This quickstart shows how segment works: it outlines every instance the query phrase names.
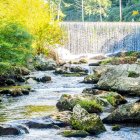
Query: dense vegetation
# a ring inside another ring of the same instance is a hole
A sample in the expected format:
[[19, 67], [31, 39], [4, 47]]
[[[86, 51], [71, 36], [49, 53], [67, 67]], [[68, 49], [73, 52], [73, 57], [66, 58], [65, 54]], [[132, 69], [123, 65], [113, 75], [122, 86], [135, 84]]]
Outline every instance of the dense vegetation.
[[54, 7], [50, 7], [49, 3], [48, 3], [43, 0], [13, 0], [0, 0], [0, 53], [0, 61], [1, 65], [7, 65], [8, 68], [10, 63], [10, 65], [22, 65], [26, 66], [27, 62], [33, 55], [43, 53], [48, 53], [48, 49], [46, 49], [50, 46], [54, 46], [56, 44], [60, 44], [63, 35], [63, 31], [62, 30], [59, 26], [59, 22], [56, 18], [57, 12], [49, 10]]
[[2, 62], [7, 61], [5, 62], [9, 62], [12, 64], [18, 63], [20, 64], [24, 64], [27, 59], [27, 57], [30, 57], [32, 53], [33, 54], [46, 53], [47, 51], [47, 46], [52, 46], [52, 45], [61, 43], [61, 40], [63, 32], [59, 26], [58, 22], [59, 22], [56, 18], [56, 12], [51, 12], [50, 8], [49, 3], [47, 3], [42, 0], [13, 0], [15, 1], [8, 0], [4, 0], [6, 1], [1, 0], [0, 3], [0, 56], [0, 61]]
[[[87, 21], [119, 21], [120, 19], [120, 6], [119, 1], [121, 0], [83, 0], [83, 8], [82, 7], [82, 0], [60, 0], [61, 2], [61, 9], [65, 16], [64, 19], [67, 21], [82, 21], [82, 16], [84, 16], [84, 20]], [[140, 9], [140, 0], [122, 0], [122, 20], [125, 21], [140, 21], [140, 13], [139, 15]], [[83, 9], [83, 13], [82, 14], [82, 9]]]

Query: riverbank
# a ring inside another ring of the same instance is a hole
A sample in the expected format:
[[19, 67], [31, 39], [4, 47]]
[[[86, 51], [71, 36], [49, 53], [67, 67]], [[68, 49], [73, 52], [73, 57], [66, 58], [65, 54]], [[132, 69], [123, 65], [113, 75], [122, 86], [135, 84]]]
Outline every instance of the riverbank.
[[[90, 80], [89, 84], [83, 82], [84, 78], [88, 75], [76, 76], [72, 75], [66, 76], [63, 74], [57, 74], [57, 76], [54, 70], [51, 71], [39, 71], [31, 72], [30, 75], [24, 77], [42, 77], [46, 75], [51, 77], [51, 81], [46, 82], [46, 83], [34, 81], [35, 82], [31, 82], [31, 79], [28, 84], [32, 87], [32, 92], [27, 96], [20, 96], [15, 98], [11, 97], [6, 98], [8, 97], [3, 98], [1, 104], [0, 119], [1, 123], [22, 124], [23, 120], [32, 121], [34, 120], [36, 123], [41, 121], [42, 127], [38, 125], [38, 129], [33, 127], [28, 130], [30, 134], [25, 134], [18, 136], [1, 137], [4, 139], [9, 140], [14, 139], [12, 140], [20, 139], [24, 140], [25, 139], [42, 139], [40, 140], [47, 139], [68, 139], [58, 134], [61, 132], [65, 129], [70, 128], [68, 127], [63, 127], [59, 129], [53, 128], [52, 127], [48, 129], [48, 125], [45, 124], [47, 120], [48, 119], [43, 119], [44, 117], [52, 114], [56, 114], [58, 115], [60, 113], [55, 113], [58, 111], [55, 105], [57, 104], [61, 96], [67, 94], [71, 96], [82, 96], [83, 94], [82, 93], [85, 88], [88, 89], [94, 89], [95, 86], [97, 91], [96, 81], [93, 85], [92, 80]], [[107, 125], [104, 123], [105, 129], [106, 127], [106, 132], [102, 133], [97, 136], [93, 135], [94, 136], [88, 136], [82, 139], [91, 139], [93, 138], [98, 140], [104, 140], [105, 138], [110, 140], [115, 139], [121, 139], [119, 140], [129, 139], [134, 138], [132, 139], [137, 140], [140, 131], [140, 127], [139, 126], [135, 126], [135, 124], [127, 125], [126, 123], [124, 124], [118, 125], [122, 128], [118, 131], [112, 131], [112, 126], [114, 126], [114, 124], [110, 125], [111, 124]], [[71, 64], [70, 67], [78, 67], [78, 71], [80, 66], [80, 71], [82, 70], [86, 70], [89, 72], [95, 71], [99, 70], [101, 66], [87, 66], [90, 64]], [[138, 99], [139, 101], [139, 97], [128, 97], [125, 95], [121, 95], [124, 96], [127, 101], [126, 105], [130, 103], [135, 103]], [[116, 107], [112, 110], [107, 109], [103, 111], [104, 112], [99, 115], [101, 119], [101, 120], [107, 117]], [[94, 93], [96, 92], [89, 92], [88, 96]], [[44, 123], [47, 129], [43, 129]], [[79, 139], [77, 138], [67, 138], [70, 139]], [[119, 66], [114, 65], [113, 66], [113, 67], [117, 67]], [[56, 122], [58, 123], [56, 124], [60, 126], [60, 123]], [[105, 65], [109, 68], [110, 66]], [[91, 74], [93, 73], [89, 73], [87, 74]], [[99, 81], [101, 83], [100, 78]], [[65, 72], [66, 75], [66, 70]]]

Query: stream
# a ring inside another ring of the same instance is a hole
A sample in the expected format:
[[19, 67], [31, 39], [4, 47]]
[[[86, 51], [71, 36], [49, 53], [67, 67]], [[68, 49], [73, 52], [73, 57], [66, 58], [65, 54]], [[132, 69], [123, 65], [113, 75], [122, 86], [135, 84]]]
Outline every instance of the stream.
[[[13, 98], [12, 97], [4, 98], [2, 102], [0, 104], [0, 122], [2, 123], [9, 122], [13, 122], [13, 123], [20, 120], [46, 116], [57, 111], [56, 107], [55, 106], [58, 100], [61, 96], [63, 94], [79, 94], [84, 90], [82, 89], [93, 87], [93, 85], [89, 84], [79, 83], [83, 81], [84, 77], [63, 77], [60, 75], [55, 75], [54, 76], [53, 71], [48, 71], [42, 72], [38, 71], [36, 72], [32, 72], [31, 75], [36, 76], [40, 76], [45, 74], [51, 76], [52, 78], [52, 82], [46, 83], [39, 83], [31, 84], [30, 86], [32, 87], [33, 91], [28, 96], [24, 96]], [[65, 138], [57, 133], [61, 131], [57, 129], [29, 129], [30, 133], [18, 136], [6, 136], [0, 137], [0, 140], [140, 140], [140, 127], [138, 126], [123, 126], [120, 131], [113, 131], [111, 130], [111, 126], [107, 125], [105, 125], [107, 131], [97, 136], [91, 136], [84, 138]], [[108, 115], [108, 112], [106, 112], [101, 115], [101, 119], [102, 118]], [[130, 97], [129, 102], [132, 102], [136, 100], [131, 98]], [[86, 68], [89, 66], [85, 65], [81, 65]]]

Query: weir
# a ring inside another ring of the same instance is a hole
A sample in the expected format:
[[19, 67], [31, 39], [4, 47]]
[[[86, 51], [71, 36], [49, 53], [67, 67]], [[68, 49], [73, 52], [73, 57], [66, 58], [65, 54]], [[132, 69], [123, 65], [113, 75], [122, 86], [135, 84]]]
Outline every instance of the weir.
[[121, 51], [140, 51], [140, 23], [132, 22], [84, 22], [64, 22], [60, 24], [65, 30], [67, 34], [67, 39], [64, 43], [64, 47], [74, 54], [81, 54], [90, 53], [94, 54], [99, 53], [113, 53]]

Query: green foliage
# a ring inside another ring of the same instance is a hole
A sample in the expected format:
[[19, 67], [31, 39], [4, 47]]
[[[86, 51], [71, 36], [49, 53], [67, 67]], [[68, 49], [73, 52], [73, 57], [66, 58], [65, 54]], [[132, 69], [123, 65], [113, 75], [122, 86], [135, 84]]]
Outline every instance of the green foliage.
[[[22, 25], [22, 27], [26, 28], [28, 31], [34, 38], [32, 45], [33, 50], [31, 51], [38, 54], [42, 53], [46, 54], [48, 53], [48, 49], [47, 48], [51, 46], [51, 47], [56, 45], [54, 44], [61, 44], [61, 40], [63, 37], [63, 31], [61, 27], [60, 29], [59, 22], [60, 21], [56, 20], [56, 19], [58, 11], [56, 9], [56, 5], [52, 5], [52, 2], [41, 0], [3, 0], [5, 1], [0, 1], [0, 22], [1, 20], [4, 24], [8, 22]], [[20, 44], [14, 44], [14, 42], [11, 44], [8, 43], [10, 42], [5, 42], [9, 44], [7, 45], [8, 44], [4, 45], [4, 46], [8, 47], [12, 45], [16, 45], [18, 46]], [[20, 45], [23, 47], [27, 45], [27, 41], [31, 42], [27, 39], [25, 43], [22, 42]], [[28, 38], [30, 36], [28, 35], [26, 33], [21, 35]], [[16, 39], [19, 39], [20, 37], [18, 31], [18, 38], [17, 37], [17, 33], [14, 35], [16, 35]], [[59, 13], [60, 17], [62, 16]], [[23, 38], [24, 40], [25, 42], [25, 38]], [[13, 32], [12, 32], [13, 34], [15, 33]], [[14, 52], [15, 51], [11, 52], [14, 53]], [[9, 7], [7, 8], [4, 7]], [[7, 35], [9, 34], [8, 32]], [[17, 52], [20, 53], [22, 52]]]
[[0, 75], [6, 75], [10, 73], [11, 71], [12, 73], [14, 69], [12, 65], [11, 67], [11, 64], [7, 62], [0, 62]]
[[8, 62], [12, 64], [22, 64], [22, 65], [26, 63], [27, 58], [30, 56], [31, 52], [32, 37], [21, 25], [12, 23], [8, 23], [0, 28], [0, 60]]
[[[100, 21], [101, 16], [103, 20], [104, 21], [120, 21], [120, 9], [119, 0], [83, 0], [84, 4], [84, 17], [85, 21]], [[64, 0], [62, 4], [62, 12], [65, 14], [65, 18], [63, 18], [67, 21], [81, 21], [82, 1], [80, 0]], [[123, 21], [140, 21], [140, 0], [122, 0], [122, 5]], [[137, 11], [136, 14], [132, 14], [135, 12], [133, 11]]]

